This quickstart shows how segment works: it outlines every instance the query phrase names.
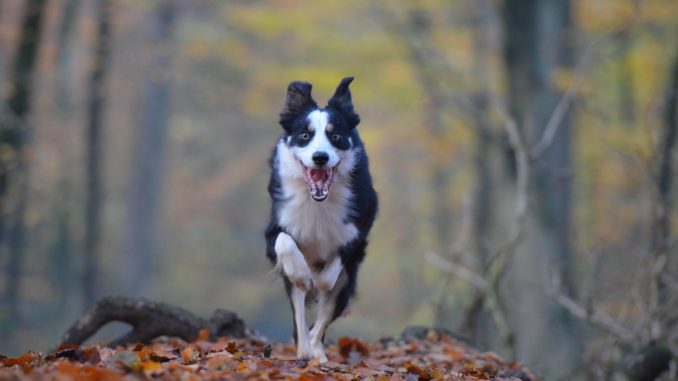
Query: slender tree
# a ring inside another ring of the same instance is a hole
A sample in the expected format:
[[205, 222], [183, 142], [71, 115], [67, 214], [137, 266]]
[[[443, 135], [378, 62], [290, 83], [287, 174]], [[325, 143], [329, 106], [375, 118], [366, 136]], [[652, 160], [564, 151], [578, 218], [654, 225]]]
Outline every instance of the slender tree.
[[102, 180], [103, 168], [102, 160], [103, 156], [103, 142], [102, 131], [104, 117], [105, 95], [105, 81], [108, 74], [110, 60], [111, 34], [110, 28], [111, 0], [98, 0], [97, 5], [97, 14], [98, 22], [96, 43], [89, 83], [89, 98], [87, 127], [85, 137], [87, 153], [86, 164], [86, 185], [85, 234], [84, 251], [85, 255], [83, 281], [84, 303], [86, 308], [92, 307], [98, 295], [97, 281], [98, 277], [98, 264], [100, 253], [101, 229], [101, 206], [103, 198]]
[[[490, 251], [487, 243], [492, 235], [492, 219], [494, 206], [492, 197], [493, 181], [490, 154], [496, 147], [497, 139], [493, 139], [492, 123], [489, 119], [490, 112], [489, 85], [491, 68], [489, 64], [490, 51], [488, 31], [489, 19], [492, 13], [491, 4], [486, 1], [478, 1], [473, 8], [472, 20], [473, 62], [472, 76], [478, 87], [471, 96], [474, 107], [473, 120], [473, 129], [475, 142], [474, 153], [474, 178], [473, 225], [471, 241], [472, 249], [477, 258], [479, 269], [485, 268], [488, 262]], [[501, 346], [496, 341], [490, 317], [487, 310], [484, 306], [484, 297], [482, 292], [475, 290], [473, 300], [466, 311], [464, 319], [460, 328], [470, 336], [476, 346], [482, 348], [495, 348]]]
[[72, 81], [71, 75], [73, 63], [73, 57], [71, 45], [77, 20], [78, 12], [80, 8], [81, 0], [67, 0], [63, 6], [60, 21], [61, 22], [57, 32], [57, 59], [56, 68], [57, 72], [56, 81], [56, 101], [59, 111], [66, 113], [69, 111], [72, 101], [72, 94], [69, 90], [69, 86]]
[[[73, 245], [73, 219], [74, 215], [73, 182], [70, 165], [60, 165], [58, 175], [59, 179], [55, 191], [57, 195], [52, 207], [53, 221], [58, 228], [53, 231], [53, 240], [51, 244], [50, 253], [53, 263], [53, 282], [58, 292], [58, 299], [54, 301], [56, 306], [61, 313], [75, 309], [73, 305], [80, 303], [80, 297], [74, 290], [80, 286], [77, 278], [75, 262], [79, 257], [75, 250], [82, 249]], [[76, 34], [79, 12], [82, 4], [81, 0], [66, 0], [63, 4], [59, 19], [60, 23], [57, 30], [56, 60], [55, 73], [56, 80], [55, 87], [55, 101], [58, 118], [55, 118], [65, 130], [73, 115], [74, 80], [73, 59]]]
[[[511, 292], [508, 296], [515, 307], [510, 312], [517, 339], [516, 346], [519, 357], [532, 364], [538, 364], [550, 370], [574, 364], [579, 348], [571, 319], [543, 293], [553, 274], [559, 276], [561, 284], [568, 292], [572, 292], [571, 273], [570, 221], [571, 203], [571, 139], [570, 118], [565, 115], [552, 143], [532, 165], [533, 173], [530, 188], [534, 196], [528, 226], [529, 230], [508, 275]], [[504, 53], [508, 92], [509, 111], [518, 124], [530, 145], [540, 139], [561, 97], [551, 75], [559, 68], [573, 70], [571, 5], [569, 0], [506, 0], [503, 7], [504, 31]], [[557, 347], [561, 358], [569, 358], [568, 362], [544, 364], [541, 350], [546, 347]]]
[[[18, 315], [18, 309], [20, 290], [20, 280], [23, 267], [23, 252], [24, 236], [23, 215], [27, 200], [28, 176], [28, 154], [26, 150], [26, 144], [29, 132], [26, 121], [32, 107], [32, 86], [35, 74], [35, 64], [40, 42], [46, 0], [30, 0], [26, 6], [26, 11], [22, 24], [16, 56], [12, 66], [10, 79], [12, 91], [6, 102], [6, 110], [0, 122], [0, 146], [4, 152], [0, 157], [0, 242], [8, 246], [9, 258], [6, 277], [5, 298], [9, 311], [9, 316], [15, 320]], [[16, 189], [17, 201], [13, 212], [14, 220], [10, 233], [5, 228], [9, 210], [7, 201], [10, 187]]]
[[143, 95], [141, 120], [137, 127], [127, 199], [127, 221], [125, 228], [124, 271], [121, 276], [127, 294], [142, 294], [151, 281], [152, 267], [157, 249], [156, 228], [161, 205], [166, 139], [170, 113], [171, 69], [173, 34], [175, 26], [176, 6], [173, 0], [161, 0], [156, 7], [153, 26], [153, 55], [149, 69], [148, 81]]
[[[658, 141], [657, 150], [658, 157], [655, 175], [654, 216], [654, 223], [651, 230], [651, 249], [658, 263], [664, 263], [665, 272], [674, 278], [678, 273], [678, 260], [675, 256], [675, 250], [671, 250], [674, 244], [672, 230], [672, 214], [675, 194], [674, 185], [674, 179], [675, 147], [678, 136], [678, 52], [670, 68], [666, 93], [666, 98], [660, 138]], [[667, 302], [672, 291], [670, 284], [660, 276], [657, 276], [657, 308]]]
[[448, 97], [441, 83], [439, 74], [431, 64], [430, 59], [432, 54], [439, 54], [428, 46], [430, 38], [431, 28], [429, 16], [423, 11], [415, 9], [410, 11], [408, 15], [408, 44], [409, 52], [417, 78], [425, 92], [426, 119], [425, 124], [432, 139], [432, 151], [435, 157], [432, 166], [432, 172], [430, 186], [434, 198], [432, 215], [433, 227], [436, 239], [436, 250], [441, 253], [447, 253], [450, 249], [452, 226], [452, 218], [449, 204], [448, 187], [450, 179], [450, 166], [439, 156], [445, 151], [444, 144], [446, 131], [449, 127], [443, 119], [448, 106], [446, 101]]

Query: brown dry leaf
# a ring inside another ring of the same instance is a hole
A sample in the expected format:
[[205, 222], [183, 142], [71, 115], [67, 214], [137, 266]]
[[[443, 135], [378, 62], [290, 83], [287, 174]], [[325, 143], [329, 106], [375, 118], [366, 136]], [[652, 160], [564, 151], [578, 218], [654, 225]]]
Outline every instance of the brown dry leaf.
[[164, 369], [160, 363], [153, 361], [143, 361], [135, 366], [133, 370], [144, 373], [148, 377], [162, 373]]
[[417, 375], [421, 381], [427, 381], [432, 379], [433, 377], [430, 372], [426, 369], [411, 363], [407, 363], [403, 365], [407, 371], [408, 372]]
[[11, 358], [5, 357], [0, 360], [3, 366], [8, 367], [14, 366], [16, 365], [20, 367], [25, 371], [29, 370], [35, 361], [40, 358], [39, 354], [35, 353], [36, 352], [29, 351], [20, 356], [16, 358]]
[[202, 341], [208, 341], [209, 339], [209, 331], [206, 329], [201, 329], [199, 332], [198, 338], [195, 340]]
[[60, 361], [56, 369], [58, 373], [59, 373], [63, 376], [67, 376], [74, 381], [114, 381], [122, 379], [123, 375], [117, 372], [105, 368], [88, 365], [80, 365], [65, 361]]
[[138, 355], [141, 360], [143, 361], [147, 360], [151, 358], [151, 356], [155, 355], [154, 351], [153, 351], [149, 348], [147, 348], [142, 345], [139, 345], [134, 348], [134, 353]]
[[369, 357], [369, 348], [365, 343], [358, 339], [347, 337], [341, 337], [338, 342], [339, 353], [340, 353], [344, 361], [351, 365], [360, 364], [364, 357]]
[[184, 364], [189, 364], [195, 361], [195, 359], [197, 356], [197, 354], [191, 346], [188, 346], [181, 351], [181, 357]]
[[248, 362], [240, 362], [236, 367], [236, 372], [240, 374], [247, 374], [251, 372], [253, 370], [256, 370], [256, 366], [255, 365], [254, 369], [251, 369], [251, 364]]
[[459, 347], [448, 347], [443, 349], [443, 353], [450, 356], [451, 360], [456, 362], [464, 358], [465, 354], [461, 351]]
[[238, 352], [238, 350], [237, 346], [235, 342], [229, 342], [227, 345], [226, 349], [229, 353], [234, 354], [237, 352]]
[[12, 359], [0, 357], [0, 379], [11, 379], [19, 381], [42, 379], [82, 381], [105, 380], [137, 380], [154, 378], [160, 380], [218, 380], [223, 379], [314, 380], [428, 380], [439, 379], [472, 380], [487, 380], [493, 377], [519, 373], [527, 375], [526, 380], [537, 381], [532, 373], [519, 364], [507, 362], [494, 353], [481, 353], [452, 340], [402, 342], [396, 341], [378, 344], [369, 344], [354, 338], [341, 338], [338, 346], [327, 345], [327, 353], [331, 361], [321, 364], [318, 360], [298, 361], [295, 355], [295, 346], [291, 343], [270, 342], [271, 358], [264, 358], [261, 351], [268, 343], [250, 339], [219, 338], [214, 342], [198, 342], [188, 343], [180, 339], [167, 337], [148, 345], [131, 345], [114, 349], [103, 347], [63, 347], [44, 356], [37, 353], [28, 354]]

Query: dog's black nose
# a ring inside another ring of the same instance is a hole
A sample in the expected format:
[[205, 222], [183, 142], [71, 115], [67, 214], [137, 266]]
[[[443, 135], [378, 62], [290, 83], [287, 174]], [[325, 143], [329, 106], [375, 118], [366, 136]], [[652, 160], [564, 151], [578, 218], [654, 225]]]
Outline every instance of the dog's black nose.
[[313, 153], [312, 158], [313, 161], [316, 165], [321, 166], [326, 164], [329, 160], [329, 155], [325, 152], [321, 151], [317, 151]]

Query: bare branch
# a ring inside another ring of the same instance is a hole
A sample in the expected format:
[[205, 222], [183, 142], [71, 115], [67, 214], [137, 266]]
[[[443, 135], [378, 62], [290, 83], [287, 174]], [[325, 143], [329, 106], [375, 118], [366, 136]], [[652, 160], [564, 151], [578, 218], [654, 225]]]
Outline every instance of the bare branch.
[[569, 297], [555, 288], [549, 291], [550, 296], [571, 314], [576, 317], [582, 320], [590, 323], [605, 330], [624, 342], [632, 342], [637, 339], [631, 331], [618, 323], [612, 318], [603, 312], [593, 306], [590, 308], [585, 308]]
[[501, 245], [497, 249], [490, 258], [487, 265], [487, 271], [489, 272], [499, 258], [505, 253], [513, 251], [522, 239], [523, 235], [525, 220], [527, 214], [528, 202], [528, 188], [530, 173], [530, 165], [527, 148], [517, 123], [508, 111], [506, 104], [494, 88], [490, 92], [492, 102], [500, 117], [503, 123], [509, 138], [509, 143], [514, 152], [516, 163], [516, 193], [514, 203], [514, 215], [508, 239]]
[[489, 286], [488, 282], [479, 274], [465, 266], [446, 259], [433, 252], [430, 251], [425, 253], [425, 259], [434, 266], [443, 271], [456, 276], [468, 282], [480, 290], [484, 292], [488, 291]]
[[634, 1], [634, 11], [629, 19], [618, 29], [590, 44], [583, 53], [577, 64], [574, 77], [567, 90], [562, 96], [551, 115], [538, 142], [530, 149], [530, 158], [535, 159], [541, 156], [552, 144], [565, 116], [569, 110], [575, 95], [597, 54], [602, 47], [613, 41], [618, 39], [628, 32], [635, 23], [639, 10], [639, 1]]

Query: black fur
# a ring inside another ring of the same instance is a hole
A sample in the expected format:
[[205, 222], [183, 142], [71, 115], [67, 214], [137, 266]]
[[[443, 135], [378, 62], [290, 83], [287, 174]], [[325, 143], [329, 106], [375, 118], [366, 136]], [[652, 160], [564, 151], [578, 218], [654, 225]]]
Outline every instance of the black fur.
[[[328, 112], [333, 128], [328, 137], [333, 145], [340, 150], [353, 149], [359, 150], [358, 159], [352, 171], [350, 185], [352, 195], [346, 221], [354, 224], [358, 231], [358, 237], [337, 249], [342, 261], [347, 278], [335, 302], [335, 306], [332, 321], [340, 316], [355, 293], [358, 269], [365, 256], [368, 234], [373, 224], [378, 208], [377, 195], [373, 187], [368, 165], [368, 158], [356, 128], [361, 118], [354, 112], [349, 85], [354, 78], [350, 77], [342, 80], [333, 96], [323, 110]], [[282, 138], [285, 142], [289, 137], [291, 145], [304, 145], [304, 134], [309, 134], [306, 118], [309, 113], [319, 108], [311, 96], [311, 84], [297, 81], [289, 84], [286, 103], [280, 115], [280, 123], [284, 131]], [[274, 247], [279, 233], [285, 232], [278, 222], [278, 212], [286, 201], [282, 196], [281, 183], [276, 162], [277, 146], [273, 151], [270, 161], [271, 173], [268, 189], [272, 202], [270, 221], [265, 231], [267, 256], [275, 266], [277, 258]], [[288, 295], [293, 286], [286, 276], [282, 274]], [[308, 203], [315, 202], [309, 197]], [[295, 339], [298, 337], [294, 326]], [[349, 137], [353, 144], [349, 143]]]

